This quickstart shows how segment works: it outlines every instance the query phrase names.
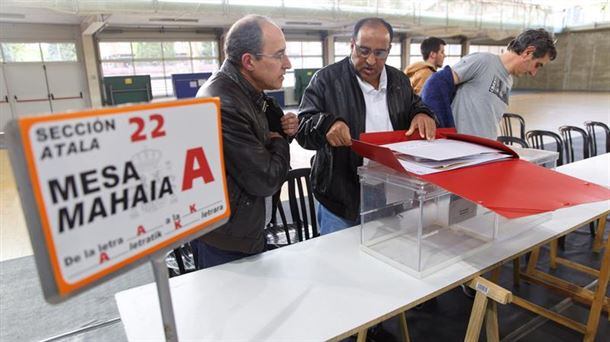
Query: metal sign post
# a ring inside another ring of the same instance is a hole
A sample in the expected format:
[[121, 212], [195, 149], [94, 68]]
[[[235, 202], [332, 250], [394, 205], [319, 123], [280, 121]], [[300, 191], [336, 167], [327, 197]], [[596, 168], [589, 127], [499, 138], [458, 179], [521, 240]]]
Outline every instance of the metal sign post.
[[161, 257], [151, 259], [158, 294], [163, 324], [163, 328], [166, 340], [169, 342], [178, 342], [177, 332], [174, 314], [169, 283], [169, 276], [164, 256], [159, 256]]

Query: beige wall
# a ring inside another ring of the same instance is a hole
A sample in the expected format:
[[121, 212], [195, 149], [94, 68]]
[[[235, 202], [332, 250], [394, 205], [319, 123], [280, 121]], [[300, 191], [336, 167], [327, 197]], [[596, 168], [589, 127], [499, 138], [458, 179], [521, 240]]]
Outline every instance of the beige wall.
[[610, 29], [602, 29], [593, 31], [566, 32], [557, 35], [557, 45], [558, 55], [556, 59], [540, 71], [536, 78], [527, 77], [515, 78], [514, 89], [559, 90], [604, 91], [610, 91], [610, 34]]

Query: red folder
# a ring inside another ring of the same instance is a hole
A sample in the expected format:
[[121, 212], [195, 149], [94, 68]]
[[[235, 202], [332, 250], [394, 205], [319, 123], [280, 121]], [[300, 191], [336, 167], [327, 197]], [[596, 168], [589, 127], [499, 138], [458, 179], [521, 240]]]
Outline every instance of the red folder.
[[405, 173], [432, 183], [469, 200], [479, 204], [507, 218], [516, 218], [555, 210], [564, 207], [610, 199], [610, 190], [602, 186], [594, 184], [547, 169], [519, 159], [517, 154], [502, 143], [485, 138], [455, 133], [455, 129], [437, 129], [436, 139], [452, 139], [465, 141], [491, 147], [510, 154], [513, 158], [427, 175], [418, 175], [406, 172], [391, 150], [381, 145], [403, 141], [423, 139], [416, 133], [407, 138], [404, 131], [366, 133], [360, 134], [360, 140], [353, 140], [352, 149], [362, 156], [380, 163], [400, 172]]

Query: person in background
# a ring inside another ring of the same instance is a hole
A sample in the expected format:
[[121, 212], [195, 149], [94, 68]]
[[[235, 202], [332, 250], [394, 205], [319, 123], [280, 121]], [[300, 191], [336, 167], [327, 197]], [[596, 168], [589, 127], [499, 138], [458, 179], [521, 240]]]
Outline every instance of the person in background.
[[[513, 76], [520, 77], [524, 75], [536, 76], [537, 72], [548, 63], [556, 58], [557, 54], [555, 43], [551, 34], [543, 29], [529, 29], [520, 34], [508, 44], [506, 51], [500, 55], [489, 53], [473, 53], [462, 58], [452, 69], [454, 83], [457, 87], [455, 96], [451, 103], [451, 108], [458, 133], [475, 135], [495, 140], [498, 134], [498, 126], [503, 114], [508, 109], [510, 92], [513, 84]], [[438, 91], [434, 87], [430, 91]]]
[[[262, 16], [249, 15], [237, 21], [228, 31], [225, 42], [226, 59], [220, 69], [198, 90], [197, 97], [220, 97], [224, 158], [231, 213], [230, 219], [226, 224], [191, 242], [196, 255], [198, 268], [207, 268], [265, 251], [266, 245], [264, 230], [265, 210], [265, 198], [275, 193], [281, 186], [289, 170], [290, 161], [288, 137], [294, 136], [298, 127], [298, 120], [295, 113], [284, 113], [262, 90], [281, 89], [285, 71], [292, 67], [286, 53], [286, 42], [281, 29], [267, 18]], [[270, 132], [270, 125], [275, 130]]]
[[455, 124], [451, 108], [452, 101], [455, 95], [456, 87], [454, 83], [453, 74], [451, 67], [447, 65], [442, 69], [432, 74], [424, 84], [421, 94], [421, 100], [435, 113], [438, 123], [438, 128], [455, 128]]
[[436, 37], [429, 37], [422, 41], [420, 48], [423, 59], [423, 61], [419, 61], [411, 64], [403, 71], [409, 77], [412, 86], [416, 94], [420, 95], [426, 81], [438, 68], [442, 67], [445, 57], [445, 41]]
[[299, 110], [299, 128], [296, 138], [302, 147], [316, 151], [310, 176], [314, 195], [319, 202], [317, 216], [321, 234], [326, 234], [359, 224], [360, 194], [359, 180], [356, 169], [363, 164], [363, 158], [353, 152], [350, 148], [352, 138], [359, 139], [360, 133], [408, 129], [407, 136], [416, 133], [428, 139], [434, 139], [436, 126], [434, 115], [412, 90], [409, 80], [401, 71], [385, 64], [390, 51], [393, 32], [391, 25], [381, 18], [363, 18], [355, 24], [352, 36], [350, 56], [340, 61], [322, 68], [312, 78], [304, 93]]

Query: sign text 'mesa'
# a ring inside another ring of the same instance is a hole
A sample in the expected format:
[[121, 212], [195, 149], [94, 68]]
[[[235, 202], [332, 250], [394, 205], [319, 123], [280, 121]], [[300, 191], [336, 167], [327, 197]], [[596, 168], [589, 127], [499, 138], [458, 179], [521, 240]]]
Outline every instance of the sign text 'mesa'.
[[[174, 188], [168, 175], [164, 177], [159, 181], [153, 179], [145, 185], [135, 167], [131, 161], [126, 161], [121, 168], [114, 165], [108, 165], [98, 169], [86, 170], [76, 174], [71, 174], [59, 179], [51, 179], [47, 182], [53, 205], [61, 205], [58, 209], [58, 224], [59, 234], [69, 229], [75, 228], [135, 207], [135, 206], [157, 200], [174, 193]], [[197, 147], [186, 151], [182, 181], [181, 192], [191, 189], [195, 180], [201, 178], [205, 184], [214, 181], [203, 147]], [[83, 196], [94, 196], [92, 200], [85, 202]]]

